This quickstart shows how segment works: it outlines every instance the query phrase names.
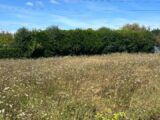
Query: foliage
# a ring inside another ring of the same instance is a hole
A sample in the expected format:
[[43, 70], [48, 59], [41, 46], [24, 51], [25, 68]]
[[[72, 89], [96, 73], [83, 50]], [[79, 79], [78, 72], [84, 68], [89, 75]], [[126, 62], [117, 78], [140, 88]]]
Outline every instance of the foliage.
[[0, 48], [0, 58], [18, 58], [23, 57], [23, 55], [21, 51], [22, 50], [20, 50], [16, 48]]
[[126, 119], [126, 116], [124, 112], [112, 113], [111, 109], [109, 112], [107, 111], [104, 113], [97, 113], [96, 116], [95, 120], [122, 120]]
[[154, 29], [153, 31], [152, 29], [152, 34], [153, 34], [156, 40], [157, 44], [157, 46], [160, 46], [160, 29]]
[[149, 53], [153, 52], [154, 48], [155, 45], [159, 45], [159, 37], [158, 30], [154, 30], [152, 31], [148, 28], [141, 26], [137, 24], [128, 24], [117, 30], [113, 30], [108, 28], [103, 27], [97, 30], [88, 29], [62, 30], [55, 26], [51, 26], [47, 28], [44, 30], [28, 30], [28, 29], [23, 27], [23, 28], [18, 29], [16, 33], [13, 35], [9, 33], [4, 33], [3, 31], [0, 35], [0, 45], [1, 49], [3, 47], [16, 48], [20, 49], [23, 54], [24, 57], [30, 57], [34, 58], [39, 57], [50, 57], [54, 56], [75, 55], [88, 55], [105, 54], [117, 52], [126, 52], [131, 53], [144, 52]]
[[149, 31], [151, 29], [144, 27], [146, 26], [140, 26], [139, 24], [135, 23], [133, 24], [127, 24], [125, 25], [120, 29], [124, 30], [135, 31], [139, 32], [142, 31], [140, 32], [145, 31]]
[[13, 45], [14, 39], [12, 34], [7, 32], [1, 32], [0, 35], [0, 48], [12, 47], [11, 46]]
[[27, 29], [23, 27], [23, 28], [18, 29], [18, 30], [15, 35], [16, 47], [20, 49], [21, 49], [22, 53], [23, 51], [24, 56], [29, 57], [33, 51], [34, 45], [33, 46], [34, 42], [33, 40], [32, 42], [31, 36], [31, 32]]

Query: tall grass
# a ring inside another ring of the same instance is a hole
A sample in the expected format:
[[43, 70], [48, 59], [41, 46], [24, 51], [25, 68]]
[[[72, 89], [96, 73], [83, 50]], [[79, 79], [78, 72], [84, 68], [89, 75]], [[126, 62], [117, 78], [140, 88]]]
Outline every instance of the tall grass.
[[5, 120], [159, 120], [160, 118], [160, 56], [152, 54], [111, 54], [113, 55], [95, 56], [66, 57], [44, 58], [35, 60], [31, 59], [17, 60], [0, 60], [0, 119]]

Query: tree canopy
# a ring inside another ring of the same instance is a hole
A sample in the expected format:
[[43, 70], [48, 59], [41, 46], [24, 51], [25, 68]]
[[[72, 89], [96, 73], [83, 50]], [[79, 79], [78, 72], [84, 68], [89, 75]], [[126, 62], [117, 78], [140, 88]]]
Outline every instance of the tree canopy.
[[[117, 52], [127, 52], [131, 53], [140, 52], [148, 52], [146, 53], [153, 52], [153, 50], [155, 45], [159, 45], [160, 41], [159, 39], [160, 37], [160, 30], [156, 29], [151, 31], [150, 29], [143, 26], [141, 26], [137, 24], [126, 24], [128, 25], [124, 25], [121, 29], [115, 30], [103, 27], [96, 30], [91, 29], [87, 29], [63, 30], [55, 26], [51, 26], [47, 28], [44, 30], [28, 30], [28, 29], [23, 27], [23, 28], [18, 29], [16, 33], [14, 34], [2, 32], [0, 34], [0, 47], [1, 49], [6, 47], [6, 45], [8, 49], [11, 48], [10, 53], [14, 48], [14, 53], [15, 49], [21, 52], [22, 57], [49, 57], [53, 56], [72, 55], [86, 55], [105, 54]], [[0, 53], [1, 54], [3, 54], [3, 52]]]

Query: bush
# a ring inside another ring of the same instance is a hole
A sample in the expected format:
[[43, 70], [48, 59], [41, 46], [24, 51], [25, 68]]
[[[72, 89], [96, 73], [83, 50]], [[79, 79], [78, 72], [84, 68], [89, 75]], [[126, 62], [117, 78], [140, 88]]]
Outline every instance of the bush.
[[[23, 54], [24, 57], [34, 58], [43, 57], [61, 56], [68, 55], [86, 55], [105, 54], [117, 52], [123, 52], [134, 53], [141, 52], [152, 53], [154, 49], [154, 46], [159, 46], [159, 30], [151, 31], [143, 26], [139, 26], [138, 24], [127, 24], [121, 29], [117, 30], [113, 30], [106, 28], [101, 28], [97, 30], [89, 29], [85, 30], [81, 29], [69, 30], [62, 30], [57, 27], [53, 26], [46, 28], [48, 29], [42, 30], [33, 30], [31, 31], [26, 28], [22, 28], [18, 29], [16, 33], [14, 35], [9, 33], [1, 33], [0, 36], [0, 48], [16, 48], [20, 49]], [[13, 57], [17, 57], [19, 56], [19, 52], [14, 53], [14, 55], [11, 54], [12, 49], [10, 50], [5, 50], [1, 52], [2, 56]]]
[[148, 53], [153, 52], [154, 47], [156, 43], [156, 42], [153, 36], [150, 32], [146, 31], [140, 31], [122, 30], [118, 30], [120, 31], [115, 31], [111, 33], [108, 33], [103, 40], [103, 53], [107, 53], [120, 52], [127, 52], [131, 53], [140, 52], [144, 52]]
[[21, 51], [21, 50], [14, 48], [0, 48], [0, 58], [18, 58], [23, 57], [23, 55]]

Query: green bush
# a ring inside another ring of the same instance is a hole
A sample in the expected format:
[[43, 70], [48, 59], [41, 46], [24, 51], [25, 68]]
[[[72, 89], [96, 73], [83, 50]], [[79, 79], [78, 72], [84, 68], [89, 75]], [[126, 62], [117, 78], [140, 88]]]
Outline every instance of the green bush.
[[111, 33], [106, 34], [106, 35], [103, 40], [103, 53], [107, 53], [120, 52], [126, 52], [133, 53], [140, 52], [144, 52], [148, 53], [153, 52], [154, 47], [156, 43], [156, 41], [151, 33], [147, 31], [141, 31], [125, 30], [118, 30], [120, 31], [115, 31]]
[[18, 58], [23, 57], [23, 56], [22, 52], [18, 49], [14, 48], [0, 48], [0, 58]]
[[[159, 46], [159, 30], [151, 31], [143, 26], [142, 27], [137, 24], [128, 24], [126, 25], [120, 29], [116, 30], [109, 29], [104, 27], [97, 30], [89, 29], [83, 30], [85, 29], [63, 30], [59, 29], [58, 27], [52, 26], [51, 26], [44, 30], [30, 30], [24, 27], [17, 30], [18, 31], [14, 34], [8, 33], [0, 33], [0, 48], [18, 48], [22, 52], [24, 57], [34, 58], [41, 57], [63, 56], [66, 55], [86, 55], [105, 54], [117, 52], [122, 52], [135, 53], [139, 52], [152, 53], [154, 50], [154, 46]], [[6, 49], [8, 50], [2, 50], [1, 54], [2, 58], [7, 58], [18, 57], [20, 56], [16, 49], [16, 53], [13, 49], [10, 50]], [[12, 52], [13, 50], [13, 54], [12, 56]]]

